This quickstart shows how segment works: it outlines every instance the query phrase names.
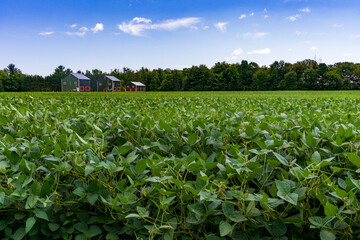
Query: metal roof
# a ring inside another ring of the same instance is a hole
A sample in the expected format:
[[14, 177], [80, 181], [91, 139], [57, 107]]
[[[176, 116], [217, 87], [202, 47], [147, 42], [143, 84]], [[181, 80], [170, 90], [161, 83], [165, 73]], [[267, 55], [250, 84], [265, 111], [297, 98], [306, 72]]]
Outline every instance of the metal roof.
[[104, 76], [112, 81], [120, 82], [120, 80], [113, 76], [108, 75]]
[[71, 75], [72, 75], [78, 79], [81, 80], [91, 80], [89, 78], [82, 74], [78, 73], [71, 73]]
[[143, 83], [139, 82], [132, 82], [134, 81], [130, 82], [136, 86], [145, 86]]

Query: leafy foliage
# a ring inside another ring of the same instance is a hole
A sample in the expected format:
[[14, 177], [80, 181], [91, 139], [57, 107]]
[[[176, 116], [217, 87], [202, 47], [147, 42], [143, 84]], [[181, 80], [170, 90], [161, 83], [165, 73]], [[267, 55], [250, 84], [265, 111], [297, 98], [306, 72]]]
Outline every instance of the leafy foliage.
[[[360, 164], [359, 158], [360, 100], [348, 96], [358, 96], [357, 92], [316, 93], [306, 96], [306, 92], [260, 93], [147, 94], [106, 94], [100, 93], [78, 94], [26, 94], [2, 93], [0, 111], [0, 239], [227, 239], [358, 239], [360, 230], [359, 218]], [[332, 94], [345, 95], [349, 97], [324, 97]]]

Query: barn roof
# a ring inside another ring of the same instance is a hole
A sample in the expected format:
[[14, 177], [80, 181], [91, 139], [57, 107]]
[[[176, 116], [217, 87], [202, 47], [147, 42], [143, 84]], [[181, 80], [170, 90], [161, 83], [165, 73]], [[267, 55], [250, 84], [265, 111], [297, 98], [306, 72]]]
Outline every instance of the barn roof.
[[72, 73], [70, 74], [80, 80], [91, 80], [89, 78], [82, 74], [78, 73]]
[[113, 76], [108, 75], [104, 76], [112, 81], [120, 82], [121, 81], [117, 78]]
[[130, 82], [136, 86], [146, 86], [144, 84], [140, 82], [136, 82], [132, 81], [133, 82]]

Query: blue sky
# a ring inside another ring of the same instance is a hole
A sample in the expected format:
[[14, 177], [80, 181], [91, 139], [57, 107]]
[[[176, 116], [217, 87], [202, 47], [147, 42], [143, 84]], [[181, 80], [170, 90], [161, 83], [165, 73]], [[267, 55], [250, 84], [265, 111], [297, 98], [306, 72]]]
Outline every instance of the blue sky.
[[55, 1], [35, 0], [0, 0], [0, 70], [12, 62], [26, 74], [50, 75], [58, 65], [63, 65], [75, 71], [79, 70], [83, 71], [96, 68], [108, 72], [113, 69], [127, 67], [135, 70], [142, 67], [155, 68], [182, 68], [205, 63], [209, 68], [219, 61], [234, 63], [243, 60], [254, 61], [261, 65], [268, 65], [278, 59], [293, 63], [307, 58], [320, 60], [328, 64], [344, 61], [359, 62], [360, 52], [360, 0], [277, 0], [273, 1], [257, 0], [181, 0], [59, 0]]

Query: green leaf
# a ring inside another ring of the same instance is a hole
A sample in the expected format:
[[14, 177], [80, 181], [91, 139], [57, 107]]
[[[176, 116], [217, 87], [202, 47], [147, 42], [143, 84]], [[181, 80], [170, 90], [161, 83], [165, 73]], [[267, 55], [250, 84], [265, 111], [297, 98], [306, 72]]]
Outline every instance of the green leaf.
[[36, 219], [33, 217], [28, 218], [26, 221], [26, 223], [25, 230], [27, 234], [32, 228], [36, 222]]
[[146, 168], [147, 167], [146, 162], [146, 160], [144, 159], [140, 160], [135, 166], [135, 170], [138, 175], [142, 174]]
[[333, 232], [323, 229], [320, 232], [320, 239], [323, 240], [336, 240], [336, 236]]
[[102, 233], [102, 230], [96, 225], [91, 225], [88, 231], [90, 237], [93, 237], [98, 235]]
[[25, 209], [29, 209], [33, 208], [36, 204], [39, 198], [38, 195], [32, 194], [27, 198], [27, 200], [25, 205]]
[[165, 200], [161, 203], [166, 206], [167, 205], [171, 205], [172, 201], [177, 197], [175, 196], [171, 197], [169, 197], [165, 199]]
[[188, 205], [188, 207], [190, 210], [191, 211], [201, 216], [204, 216], [206, 213], [206, 209], [204, 204], [196, 203], [198, 204], [194, 204]]
[[197, 141], [197, 135], [198, 134], [195, 133], [191, 134], [188, 138], [188, 144], [190, 145], [194, 145]]
[[338, 210], [336, 206], [328, 202], [327, 202], [325, 206], [324, 211], [326, 216], [335, 216], [337, 214]]
[[294, 193], [290, 193], [290, 194], [283, 196], [278, 196], [281, 198], [290, 203], [294, 205], [297, 205], [298, 195], [299, 194]]
[[72, 193], [82, 198], [86, 196], [85, 189], [81, 187], [79, 187], [75, 189]]
[[60, 225], [57, 223], [49, 223], [48, 226], [50, 230], [54, 232], [60, 228]]
[[312, 154], [311, 159], [316, 161], [314, 162], [317, 163], [321, 162], [321, 157], [318, 151], [316, 151]]
[[307, 145], [310, 147], [315, 147], [316, 145], [316, 139], [310, 134], [312, 133], [308, 133], [305, 138], [306, 140]]
[[290, 185], [289, 185], [285, 182], [284, 182], [277, 180], [276, 181], [276, 185], [278, 190], [277, 192], [277, 196], [290, 203], [294, 205], [297, 205], [298, 195], [297, 193], [290, 193]]
[[226, 236], [231, 233], [233, 228], [232, 227], [228, 222], [222, 221], [221, 221], [219, 225], [220, 235], [222, 237]]
[[132, 147], [131, 143], [128, 142], [118, 148], [118, 152], [120, 155], [124, 155], [130, 151], [131, 149], [132, 151]]
[[20, 220], [24, 218], [25, 216], [26, 218], [26, 213], [22, 212], [18, 211], [20, 212], [16, 212], [14, 216], [14, 217], [16, 220]]
[[285, 182], [277, 180], [275, 180], [276, 185], [278, 190], [277, 194], [282, 196], [286, 195], [290, 193], [290, 189], [291, 189], [289, 185]]
[[0, 204], [4, 204], [5, 198], [5, 193], [4, 192], [0, 192]]
[[86, 197], [90, 204], [93, 205], [94, 205], [98, 198], [98, 194], [96, 193], [88, 193]]
[[230, 220], [235, 222], [237, 223], [242, 222], [247, 220], [247, 219], [243, 214], [238, 211], [234, 211], [229, 217]]
[[144, 218], [149, 217], [149, 211], [145, 210], [147, 209], [139, 206], [136, 207], [138, 213], [140, 217]]
[[288, 166], [289, 164], [288, 160], [287, 160], [281, 155], [275, 152], [272, 153], [275, 155], [275, 156], [279, 161], [281, 163], [284, 165]]
[[17, 229], [13, 236], [12, 236], [14, 240], [20, 240], [24, 238], [26, 234], [25, 229], [24, 227], [21, 227]]
[[44, 209], [37, 209], [39, 208], [36, 209], [33, 211], [36, 217], [42, 219], [49, 221], [47, 214]]
[[223, 202], [222, 204], [222, 208], [223, 212], [226, 217], [230, 217], [234, 211], [234, 205], [229, 203]]
[[106, 236], [106, 240], [119, 240], [119, 237], [114, 233], [108, 233]]
[[85, 176], [89, 175], [90, 174], [94, 171], [94, 167], [90, 165], [87, 165], [85, 168]]
[[285, 224], [279, 219], [275, 220], [272, 227], [272, 231], [275, 236], [278, 237], [285, 235], [286, 231], [287, 233], [287, 228]]
[[0, 161], [0, 171], [2, 169], [6, 169], [10, 167], [10, 164], [8, 162], [4, 161]]
[[87, 233], [88, 229], [88, 225], [86, 223], [82, 222], [79, 222], [74, 225], [75, 229], [79, 231], [79, 232], [86, 233]]
[[310, 223], [316, 227], [320, 227], [324, 225], [326, 223], [326, 219], [323, 218], [318, 216], [313, 216], [315, 217], [309, 217], [308, 219]]
[[87, 240], [88, 238], [83, 234], [78, 234], [77, 236], [76, 234], [75, 240]]
[[349, 159], [356, 167], [360, 168], [360, 157], [355, 153], [346, 153], [346, 155]]

